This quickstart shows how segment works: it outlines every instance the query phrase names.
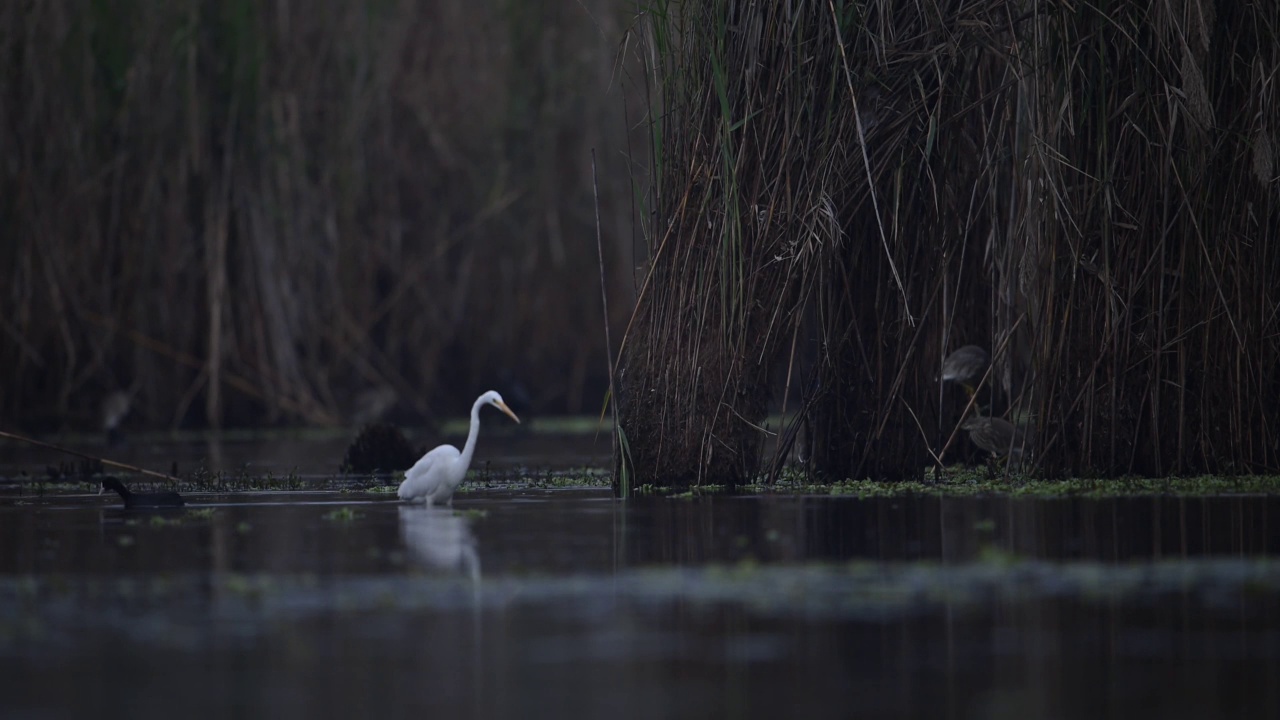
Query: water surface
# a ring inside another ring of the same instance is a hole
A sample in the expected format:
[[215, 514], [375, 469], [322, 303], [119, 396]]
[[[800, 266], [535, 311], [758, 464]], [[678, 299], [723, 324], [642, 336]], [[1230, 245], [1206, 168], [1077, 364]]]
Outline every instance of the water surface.
[[1280, 711], [1280, 566], [1274, 528], [1280, 501], [1266, 497], [1076, 499], [731, 497], [613, 499], [606, 491], [513, 489], [461, 493], [452, 510], [402, 505], [385, 493], [304, 492], [193, 494], [185, 511], [126, 512], [113, 497], [81, 494], [7, 495], [0, 499], [0, 707], [5, 718], [114, 715], [159, 717], [431, 715], [435, 717], [1100, 717], [1279, 717]]

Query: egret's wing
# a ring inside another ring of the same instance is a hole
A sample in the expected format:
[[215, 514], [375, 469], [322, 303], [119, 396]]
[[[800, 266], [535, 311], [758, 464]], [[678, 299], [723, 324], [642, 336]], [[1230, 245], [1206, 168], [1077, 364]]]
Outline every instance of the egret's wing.
[[441, 452], [454, 449], [446, 444], [433, 449], [425, 454], [410, 468], [406, 472], [406, 478], [425, 475], [430, 469], [441, 457], [448, 452]]
[[405, 480], [401, 486], [399, 494], [401, 498], [421, 497], [434, 492], [440, 481], [439, 469], [446, 465], [446, 461], [459, 457], [461, 453], [457, 448], [449, 445], [441, 445], [427, 453], [414, 464], [405, 474]]

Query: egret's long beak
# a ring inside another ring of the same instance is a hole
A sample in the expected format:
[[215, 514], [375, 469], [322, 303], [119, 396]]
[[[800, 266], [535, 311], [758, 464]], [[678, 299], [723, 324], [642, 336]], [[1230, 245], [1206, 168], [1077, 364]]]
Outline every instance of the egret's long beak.
[[516, 415], [504, 402], [498, 401], [494, 401], [494, 405], [516, 422], [520, 423], [519, 419]]

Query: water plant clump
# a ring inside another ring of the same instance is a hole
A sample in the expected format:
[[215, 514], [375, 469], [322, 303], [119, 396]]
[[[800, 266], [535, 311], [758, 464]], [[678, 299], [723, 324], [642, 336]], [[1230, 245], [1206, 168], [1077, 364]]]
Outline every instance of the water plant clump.
[[331, 511], [322, 516], [324, 520], [340, 523], [350, 523], [363, 517], [363, 514], [358, 513], [349, 507], [344, 507]]
[[1201, 496], [1250, 494], [1280, 495], [1280, 478], [1272, 476], [1246, 476], [1232, 477], [1204, 476], [1185, 478], [1075, 478], [1058, 480], [1019, 478], [1009, 480], [989, 479], [967, 472], [928, 482], [893, 483], [870, 480], [848, 480], [826, 486], [809, 486], [809, 490], [819, 492], [825, 487], [828, 494], [864, 497], [887, 497], [915, 494], [960, 496], [969, 495], [1003, 495], [1023, 497], [1113, 497], [1155, 495]]
[[348, 447], [344, 456], [340, 470], [345, 473], [369, 474], [374, 473], [389, 473], [408, 470], [424, 452], [412, 447], [402, 431], [391, 423], [374, 423], [365, 426]]

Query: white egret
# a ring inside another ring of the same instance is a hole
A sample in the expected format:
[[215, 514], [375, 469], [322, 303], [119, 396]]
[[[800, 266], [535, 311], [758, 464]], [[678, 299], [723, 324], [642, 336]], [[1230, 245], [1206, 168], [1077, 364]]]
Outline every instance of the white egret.
[[447, 503], [451, 506], [453, 493], [465, 477], [474, 453], [480, 425], [479, 414], [482, 407], [487, 404], [494, 406], [519, 423], [519, 418], [505, 403], [497, 391], [488, 391], [476, 399], [471, 411], [470, 430], [462, 452], [452, 445], [442, 445], [431, 450], [420, 459], [406, 472], [405, 477], [398, 490], [398, 496], [404, 501], [425, 501], [428, 507], [438, 503]]

